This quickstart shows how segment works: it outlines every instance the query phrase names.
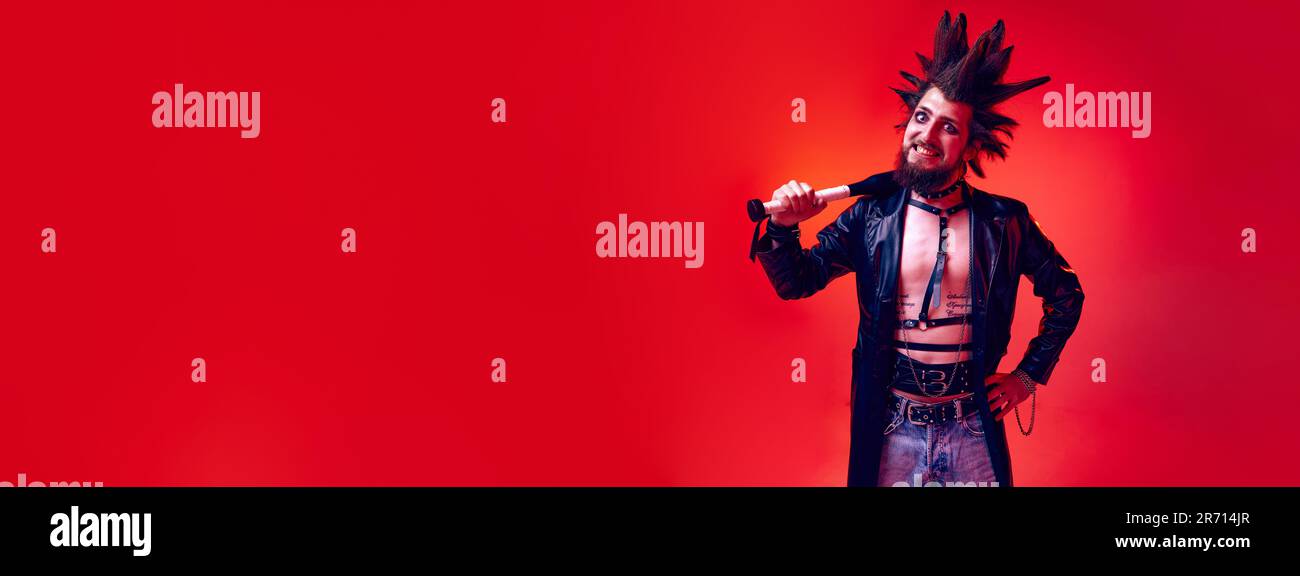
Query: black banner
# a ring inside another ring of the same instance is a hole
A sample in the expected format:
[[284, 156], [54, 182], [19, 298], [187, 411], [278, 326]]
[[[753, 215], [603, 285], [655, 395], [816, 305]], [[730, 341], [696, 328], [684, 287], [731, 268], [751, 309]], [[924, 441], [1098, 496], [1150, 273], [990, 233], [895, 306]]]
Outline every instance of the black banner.
[[0, 491], [0, 543], [5, 559], [119, 561], [128, 566], [207, 558], [238, 561], [271, 558], [324, 564], [341, 559], [414, 559], [461, 560], [491, 564], [525, 561], [568, 566], [592, 562], [597, 555], [615, 554], [664, 561], [673, 556], [729, 558], [739, 562], [817, 562], [883, 553], [925, 555], [938, 551], [987, 553], [1000, 542], [1014, 542], [1013, 548], [1085, 558], [1142, 559], [1179, 562], [1287, 555], [1292, 549], [1299, 488], [1018, 488], [1014, 489], [644, 488], [25, 488]]

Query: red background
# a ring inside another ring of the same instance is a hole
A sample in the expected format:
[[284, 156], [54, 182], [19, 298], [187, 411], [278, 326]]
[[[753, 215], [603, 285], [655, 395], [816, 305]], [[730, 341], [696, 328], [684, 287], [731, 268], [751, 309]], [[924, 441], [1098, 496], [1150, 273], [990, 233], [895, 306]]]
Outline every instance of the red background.
[[[847, 467], [850, 357], [857, 321], [852, 281], [841, 279], [809, 300], [782, 302], [746, 253], [751, 232], [742, 204], [794, 177], [822, 188], [886, 170], [899, 143], [898, 69], [916, 70], [913, 51], [929, 52], [935, 22], [945, 8], [968, 12], [973, 36], [1003, 18], [1016, 50], [1008, 80], [1050, 74], [1053, 81], [1014, 100], [1004, 109], [1022, 122], [1006, 163], [991, 162], [980, 188], [1024, 200], [1077, 272], [1088, 295], [1082, 321], [1040, 399], [1035, 433], [1010, 437], [1015, 473], [1021, 485], [1297, 485], [1295, 331], [1300, 330], [1293, 225], [1293, 5], [1249, 2], [1176, 10], [1135, 2], [1039, 3], [833, 2], [399, 4], [161, 3], [140, 7], [47, 3], [8, 4], [0, 21], [3, 139], [0, 161], [0, 261], [4, 271], [0, 366], [0, 481], [101, 481], [108, 485], [843, 485]], [[178, 82], [190, 89], [262, 91], [262, 136], [244, 141], [235, 129], [153, 129], [151, 95]], [[705, 265], [690, 271], [677, 259], [600, 259], [594, 254], [595, 225], [623, 213], [633, 220], [705, 221]], [[1069, 82], [1082, 91], [1152, 91], [1152, 136], [1133, 140], [1128, 129], [1046, 129], [1041, 95]], [[1005, 371], [1014, 367], [1036, 327], [1040, 305], [1025, 280]], [[358, 230], [358, 254], [339, 251], [344, 226]], [[788, 381], [793, 357], [808, 361], [808, 383]], [[58, 253], [40, 253], [40, 229], [58, 232]], [[848, 203], [803, 224], [809, 239]], [[808, 123], [790, 122], [790, 100], [808, 101]], [[189, 381], [194, 356], [208, 360], [207, 383]], [[491, 101], [506, 98], [508, 123], [490, 123]], [[508, 361], [508, 383], [490, 381], [493, 357]], [[1258, 230], [1258, 253], [1240, 251], [1244, 227]], [[1106, 360], [1108, 382], [1092, 382], [1090, 361]]]

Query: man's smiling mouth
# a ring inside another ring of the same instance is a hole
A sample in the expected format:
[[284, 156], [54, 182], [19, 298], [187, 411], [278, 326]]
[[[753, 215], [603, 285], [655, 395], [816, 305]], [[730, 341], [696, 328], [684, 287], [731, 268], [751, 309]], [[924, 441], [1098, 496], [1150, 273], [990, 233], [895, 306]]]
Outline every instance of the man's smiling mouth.
[[922, 143], [915, 143], [911, 150], [919, 156], [927, 158], [938, 158], [940, 155], [937, 149], [928, 146]]

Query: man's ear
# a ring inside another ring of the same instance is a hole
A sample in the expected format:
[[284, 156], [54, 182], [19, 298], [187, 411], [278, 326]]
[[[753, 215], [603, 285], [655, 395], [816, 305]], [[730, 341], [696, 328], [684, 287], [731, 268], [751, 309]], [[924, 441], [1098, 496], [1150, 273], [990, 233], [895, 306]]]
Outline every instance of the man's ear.
[[972, 145], [968, 145], [964, 150], [962, 156], [964, 162], [969, 162], [974, 159], [975, 159], [978, 154], [979, 150], [977, 146]]

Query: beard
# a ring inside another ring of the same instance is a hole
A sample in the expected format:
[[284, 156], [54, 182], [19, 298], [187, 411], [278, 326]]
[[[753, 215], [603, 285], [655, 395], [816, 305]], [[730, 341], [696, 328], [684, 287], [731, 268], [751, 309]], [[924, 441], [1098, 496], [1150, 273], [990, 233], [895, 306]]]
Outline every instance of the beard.
[[964, 162], [951, 167], [942, 167], [930, 169], [920, 167], [909, 162], [907, 158], [910, 146], [900, 148], [896, 158], [893, 174], [893, 181], [901, 187], [923, 192], [932, 192], [947, 183], [962, 170]]

